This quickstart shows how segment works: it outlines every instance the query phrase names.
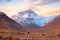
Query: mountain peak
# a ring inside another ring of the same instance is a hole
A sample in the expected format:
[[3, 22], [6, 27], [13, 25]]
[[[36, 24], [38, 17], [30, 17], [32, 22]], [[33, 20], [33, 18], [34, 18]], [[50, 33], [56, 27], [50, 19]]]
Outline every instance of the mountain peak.
[[29, 15], [32, 14], [37, 15], [33, 10], [29, 9], [21, 12], [19, 12], [20, 15], [29, 14]]
[[1, 12], [0, 13], [0, 17], [5, 16], [6, 16], [5, 13]]
[[29, 9], [25, 11], [28, 12], [30, 13], [33, 12], [31, 9]]

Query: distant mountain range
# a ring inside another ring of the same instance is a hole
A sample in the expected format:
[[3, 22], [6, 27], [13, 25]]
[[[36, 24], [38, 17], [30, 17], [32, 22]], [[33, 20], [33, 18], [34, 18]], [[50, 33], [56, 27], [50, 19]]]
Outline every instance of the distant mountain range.
[[18, 13], [18, 14], [11, 17], [11, 18], [20, 24], [25, 27], [31, 28], [35, 28], [42, 27], [49, 23], [51, 21], [56, 17], [56, 15], [49, 17], [38, 16], [35, 12], [30, 9], [23, 11]]

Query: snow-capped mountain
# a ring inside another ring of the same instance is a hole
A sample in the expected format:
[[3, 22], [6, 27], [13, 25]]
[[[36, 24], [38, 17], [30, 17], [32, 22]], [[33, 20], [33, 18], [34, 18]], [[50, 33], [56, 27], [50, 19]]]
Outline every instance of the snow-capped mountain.
[[30, 9], [23, 11], [18, 13], [18, 14], [11, 17], [11, 18], [22, 25], [26, 27], [32, 27], [30, 28], [38, 27], [42, 27], [48, 23], [56, 17], [56, 16], [47, 17], [39, 16], [33, 11]]

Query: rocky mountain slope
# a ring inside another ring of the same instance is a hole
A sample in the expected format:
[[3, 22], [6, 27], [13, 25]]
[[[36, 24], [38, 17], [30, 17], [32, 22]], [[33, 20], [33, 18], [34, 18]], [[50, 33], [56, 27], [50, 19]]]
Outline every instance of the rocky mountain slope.
[[18, 14], [11, 17], [12, 19], [19, 23], [23, 26], [30, 28], [44, 27], [42, 26], [44, 26], [51, 21], [56, 17], [56, 15], [49, 17], [38, 16], [35, 12], [30, 9], [23, 11], [18, 13]]
[[0, 30], [2, 28], [11, 29], [20, 30], [24, 27], [22, 26], [21, 25], [10, 18], [4, 13], [2, 12], [0, 12]]

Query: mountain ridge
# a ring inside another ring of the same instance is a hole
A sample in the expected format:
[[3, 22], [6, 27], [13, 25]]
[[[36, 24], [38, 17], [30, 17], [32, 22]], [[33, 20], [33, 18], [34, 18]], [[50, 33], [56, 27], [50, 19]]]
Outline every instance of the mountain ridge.
[[60, 15], [57, 15], [55, 18], [43, 27], [42, 28], [38, 28], [38, 30], [34, 30], [36, 31], [40, 30], [38, 31], [45, 30], [54, 30], [55, 33], [56, 29], [58, 33], [59, 32], [60, 26]]
[[4, 13], [2, 12], [0, 12], [0, 27], [6, 27], [11, 29], [20, 30], [24, 27], [22, 26], [21, 25], [10, 18]]
[[[18, 15], [15, 15], [11, 17], [11, 18], [22, 25], [22, 24], [26, 26], [34, 24], [36, 27], [43, 27], [45, 25], [56, 17], [56, 15], [49, 17], [38, 16], [35, 12], [30, 9], [23, 11], [18, 13]], [[36, 25], [37, 25], [38, 26], [36, 26]]]

